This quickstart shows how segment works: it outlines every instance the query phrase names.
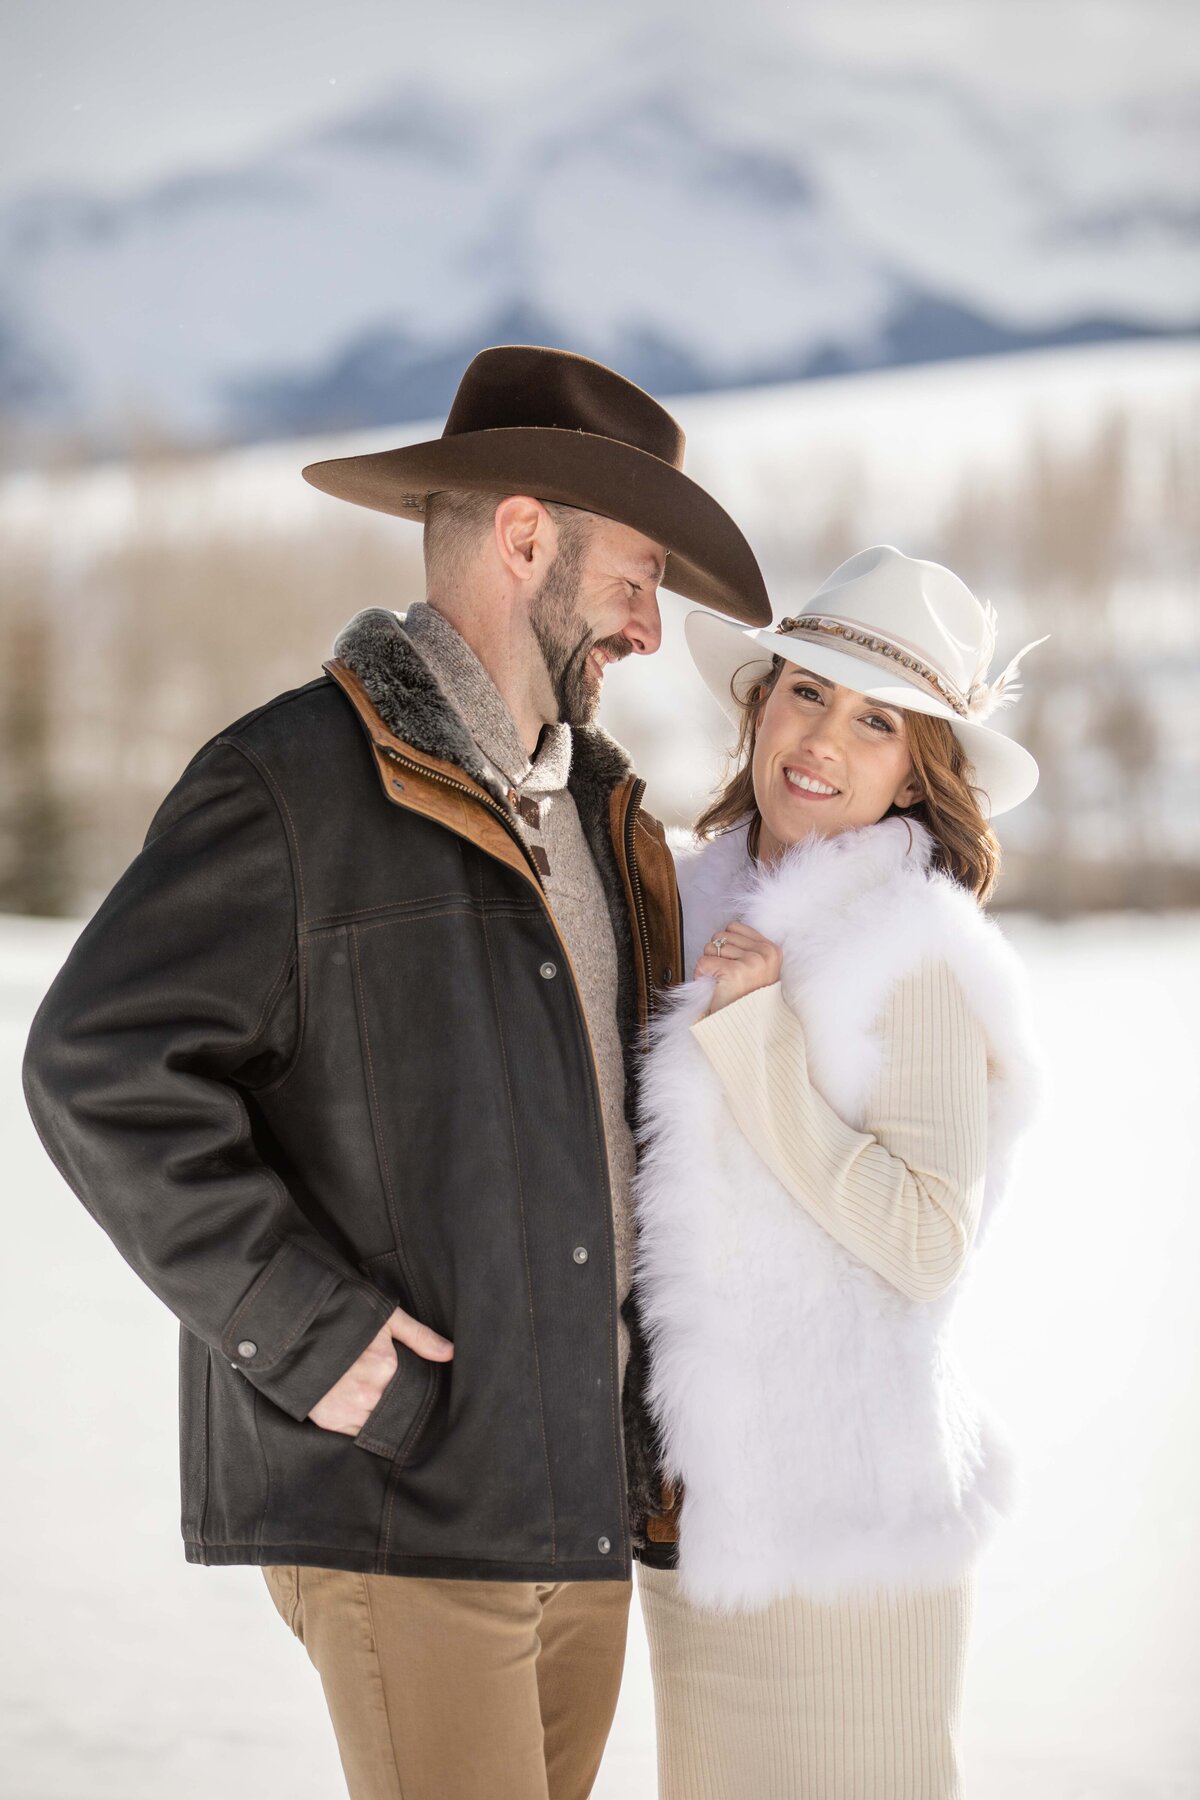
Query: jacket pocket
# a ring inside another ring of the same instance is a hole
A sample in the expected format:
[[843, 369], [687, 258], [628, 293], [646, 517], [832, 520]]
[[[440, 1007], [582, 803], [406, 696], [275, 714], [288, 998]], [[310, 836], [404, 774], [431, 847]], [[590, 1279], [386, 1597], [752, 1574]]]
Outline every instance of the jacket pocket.
[[373, 1410], [353, 1440], [356, 1445], [400, 1465], [407, 1459], [431, 1410], [436, 1392], [438, 1364], [422, 1357], [398, 1340], [392, 1339], [398, 1360], [396, 1371]]

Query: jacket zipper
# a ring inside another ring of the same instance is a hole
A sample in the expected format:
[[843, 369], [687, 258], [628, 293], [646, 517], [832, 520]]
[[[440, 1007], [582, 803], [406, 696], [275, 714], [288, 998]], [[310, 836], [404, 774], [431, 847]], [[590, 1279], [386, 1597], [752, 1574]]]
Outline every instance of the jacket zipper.
[[[522, 853], [546, 902], [547, 917], [561, 946], [574, 989], [578, 1013], [592, 1062], [594, 1094], [600, 1125], [600, 1141], [604, 1150], [606, 1182], [609, 1194], [608, 1225], [610, 1244], [610, 1269], [616, 1269], [615, 1238], [612, 1217], [612, 1175], [608, 1157], [596, 1053], [569, 950], [550, 909], [541, 874], [528, 849], [503, 808], [489, 795], [406, 757], [387, 745], [382, 745], [383, 752], [393, 761], [421, 776], [438, 782], [485, 806], [499, 818]], [[640, 885], [636, 873], [636, 864], [631, 861], [631, 879], [635, 884], [635, 899], [642, 942], [643, 965], [649, 971], [650, 962]], [[626, 1508], [623, 1504], [619, 1510], [623, 1556], [628, 1565], [632, 1560], [632, 1549]], [[636, 804], [645, 788], [645, 781], [637, 780], [630, 796], [634, 801], [626, 822], [627, 856], [632, 848], [632, 831], [628, 822], [636, 813]]]
[[[646, 1024], [648, 1025], [654, 1003], [653, 996], [654, 992], [648, 927], [634, 845], [637, 814], [646, 783], [640, 778], [634, 778], [625, 815], [623, 831], [624, 844], [639, 938], [639, 949], [645, 981], [646, 1005]], [[643, 1049], [648, 1048], [644, 1034]]]
[[465, 795], [470, 799], [485, 806], [499, 818], [525, 858], [541, 891], [545, 892], [541, 875], [528, 849], [502, 806], [485, 792], [467, 785], [403, 756], [388, 745], [380, 746], [388, 757], [421, 777], [438, 782]]

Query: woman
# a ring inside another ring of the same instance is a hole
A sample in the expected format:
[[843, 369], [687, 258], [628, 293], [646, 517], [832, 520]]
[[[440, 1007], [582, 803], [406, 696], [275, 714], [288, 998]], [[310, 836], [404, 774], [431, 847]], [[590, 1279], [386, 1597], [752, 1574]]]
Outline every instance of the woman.
[[1029, 753], [981, 721], [1013, 693], [1019, 656], [988, 686], [996, 619], [950, 571], [880, 546], [842, 564], [796, 618], [753, 632], [702, 613], [688, 619], [688, 645], [710, 688], [741, 725], [735, 774], [698, 823], [698, 846], [679, 868], [692, 979], [660, 1017], [646, 1072], [637, 1283], [652, 1352], [648, 1397], [677, 1499], [671, 1517], [653, 1520], [638, 1579], [653, 1660], [662, 1800], [939, 1800], [961, 1794], [955, 1740], [976, 1553], [1009, 1503], [1011, 1461], [999, 1430], [956, 1377], [945, 1334], [958, 1287], [1007, 1179], [1014, 1142], [1033, 1116], [1040, 1083], [1019, 962], [982, 907], [996, 879], [999, 847], [987, 821], [1028, 796], [1039, 773]]

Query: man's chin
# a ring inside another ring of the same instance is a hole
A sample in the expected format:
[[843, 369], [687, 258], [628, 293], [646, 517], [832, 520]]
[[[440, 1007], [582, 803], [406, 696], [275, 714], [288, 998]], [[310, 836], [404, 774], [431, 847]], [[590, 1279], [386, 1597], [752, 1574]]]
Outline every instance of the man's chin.
[[582, 728], [593, 724], [599, 708], [603, 685], [603, 676], [598, 674], [590, 678], [585, 665], [570, 672], [560, 684], [557, 695], [560, 721], [574, 728]]
[[600, 694], [596, 692], [581, 697], [574, 702], [560, 706], [560, 721], [575, 729], [581, 729], [591, 726], [595, 721], [599, 708]]

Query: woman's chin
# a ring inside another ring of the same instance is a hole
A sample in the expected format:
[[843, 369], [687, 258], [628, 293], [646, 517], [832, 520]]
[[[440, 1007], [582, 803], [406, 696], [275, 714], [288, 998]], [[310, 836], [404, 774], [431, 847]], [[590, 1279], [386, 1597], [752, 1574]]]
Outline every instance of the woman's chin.
[[815, 834], [821, 836], [835, 835], [846, 828], [846, 822], [832, 815], [822, 818], [818, 809], [814, 807], [801, 815], [789, 807], [785, 818], [774, 818], [763, 814], [764, 834], [768, 841], [772, 841], [783, 849], [799, 843]]

